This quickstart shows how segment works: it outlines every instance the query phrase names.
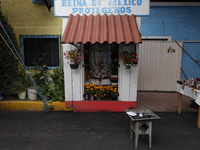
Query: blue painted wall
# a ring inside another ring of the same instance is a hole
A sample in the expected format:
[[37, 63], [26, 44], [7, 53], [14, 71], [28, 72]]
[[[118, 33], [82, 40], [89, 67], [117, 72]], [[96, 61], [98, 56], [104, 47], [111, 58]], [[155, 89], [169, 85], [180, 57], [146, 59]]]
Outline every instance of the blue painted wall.
[[[141, 20], [141, 32], [142, 36], [171, 36], [171, 40], [174, 41], [174, 40], [179, 41], [200, 41], [200, 7], [185, 7], [187, 6], [180, 7], [176, 7], [172, 6], [174, 7], [151, 7], [150, 10], [150, 16], [142, 17]], [[182, 59], [182, 67], [187, 77], [193, 78], [200, 77], [200, 67], [193, 61], [183, 52]], [[184, 42], [183, 47], [194, 59], [199, 60], [200, 60], [200, 43], [191, 43], [193, 42], [188, 43]], [[184, 79], [184, 75], [182, 73], [180, 78]]]

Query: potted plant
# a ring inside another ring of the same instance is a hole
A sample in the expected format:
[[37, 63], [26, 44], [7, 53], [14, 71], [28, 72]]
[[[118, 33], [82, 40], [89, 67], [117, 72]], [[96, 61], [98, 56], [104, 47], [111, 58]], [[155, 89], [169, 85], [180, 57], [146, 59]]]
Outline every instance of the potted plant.
[[113, 100], [117, 100], [118, 93], [118, 89], [117, 85], [113, 85], [111, 89], [111, 99]]
[[89, 91], [89, 100], [92, 101], [94, 100], [95, 88], [96, 87], [95, 84], [90, 84]]
[[84, 87], [84, 96], [85, 100], [88, 100], [89, 98], [90, 88], [89, 84], [86, 84], [85, 82]]
[[9, 90], [10, 94], [18, 94], [18, 98], [21, 99], [25, 99], [26, 97], [26, 92], [27, 84], [28, 76], [24, 73], [26, 72], [21, 71], [23, 72], [19, 72], [16, 76], [16, 78], [11, 86], [10, 91]]
[[110, 96], [110, 90], [112, 86], [108, 85], [107, 87], [106, 85], [106, 98], [107, 100]]
[[26, 88], [24, 84], [22, 84], [18, 81], [17, 81], [13, 83], [11, 90], [12, 90], [11, 93], [12, 94], [18, 94], [18, 98], [21, 99], [25, 99], [26, 97]]
[[82, 53], [80, 49], [80, 48], [77, 47], [78, 50], [71, 50], [65, 53], [64, 52], [65, 59], [70, 59], [71, 64], [70, 65], [71, 69], [77, 69], [81, 61]]
[[97, 85], [96, 88], [95, 97], [97, 97], [97, 100], [101, 100], [101, 97], [103, 97], [103, 87], [99, 85]]
[[36, 100], [37, 98], [37, 92], [36, 83], [34, 77], [35, 76], [31, 77], [30, 73], [29, 76], [29, 77], [26, 82], [28, 83], [26, 83], [27, 85], [27, 91], [28, 99], [31, 100]]
[[130, 69], [131, 68], [133, 64], [137, 64], [138, 63], [138, 59], [137, 56], [138, 56], [135, 52], [131, 52], [123, 51], [120, 55], [121, 59], [122, 58], [125, 70], [126, 69]]

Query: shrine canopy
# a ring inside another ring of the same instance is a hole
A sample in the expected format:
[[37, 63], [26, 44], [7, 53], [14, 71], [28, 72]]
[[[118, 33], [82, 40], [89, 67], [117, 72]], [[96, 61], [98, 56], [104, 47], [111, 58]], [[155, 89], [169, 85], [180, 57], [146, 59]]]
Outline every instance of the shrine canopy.
[[102, 16], [98, 14], [96, 16], [92, 15], [92, 14], [88, 16], [84, 14], [84, 15], [80, 16], [78, 13], [75, 17], [71, 14], [70, 13], [66, 27], [64, 31], [63, 36], [61, 42], [64, 43], [81, 43], [85, 44], [85, 43], [89, 42], [93, 44], [97, 42], [102, 43], [106, 42], [110, 43], [110, 44], [114, 42], [118, 44], [122, 43], [123, 42], [127, 44], [131, 42], [133, 42], [136, 44], [142, 42], [141, 38], [134, 15], [133, 14], [129, 16], [125, 14], [125, 15], [122, 16], [118, 14], [117, 16], [112, 15], [108, 16], [109, 15], [105, 14]]

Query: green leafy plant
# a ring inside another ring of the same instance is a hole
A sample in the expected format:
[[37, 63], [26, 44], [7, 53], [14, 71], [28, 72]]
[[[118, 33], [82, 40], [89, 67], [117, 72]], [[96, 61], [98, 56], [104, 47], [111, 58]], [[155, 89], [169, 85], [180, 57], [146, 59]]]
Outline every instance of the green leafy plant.
[[22, 84], [18, 82], [14, 82], [13, 86], [12, 84], [12, 88], [11, 91], [12, 89], [11, 93], [14, 94], [18, 94], [22, 92], [26, 91], [26, 87]]
[[[12, 46], [3, 29], [1, 25], [0, 27], [0, 32], [2, 36], [2, 37], [0, 37], [0, 76], [0, 84], [1, 82], [0, 88], [0, 92], [2, 92], [5, 96], [11, 94], [10, 91], [11, 86], [13, 83], [19, 70], [18, 69], [18, 62], [14, 55], [12, 53], [3, 39], [4, 38], [11, 48], [12, 48]], [[1, 10], [2, 10], [0, 5], [0, 19], [1, 23], [9, 36], [12, 42], [20, 56], [22, 56], [22, 54], [17, 41], [16, 36], [11, 25], [9, 24], [8, 23], [7, 19], [3, 14]]]
[[64, 91], [65, 93], [64, 86], [64, 76], [63, 72], [61, 68], [56, 68], [55, 70], [54, 68], [53, 74], [51, 76], [53, 80], [49, 80], [49, 81], [45, 78], [46, 79], [43, 85], [40, 86], [41, 91], [45, 96], [49, 97], [49, 98], [48, 102], [51, 103], [55, 101], [57, 101], [64, 102], [65, 100], [65, 96], [63, 95], [65, 95]]
[[32, 83], [29, 78], [27, 74], [22, 70], [23, 71], [18, 72], [15, 77], [15, 79], [14, 79], [12, 84], [11, 85], [10, 89], [9, 90], [9, 94], [16, 94], [20, 93], [27, 90], [25, 89], [32, 85]]

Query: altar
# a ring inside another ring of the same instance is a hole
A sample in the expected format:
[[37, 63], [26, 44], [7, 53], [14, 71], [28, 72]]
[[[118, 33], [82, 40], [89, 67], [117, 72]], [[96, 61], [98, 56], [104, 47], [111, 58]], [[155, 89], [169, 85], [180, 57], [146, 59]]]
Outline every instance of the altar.
[[[194, 99], [197, 104], [200, 105], [200, 91], [199, 89], [195, 89], [191, 86], [186, 86], [188, 85], [184, 86], [183, 90], [180, 84], [175, 85], [177, 86], [178, 98], [178, 113], [181, 113], [181, 109], [182, 95], [185, 95], [190, 97]], [[199, 105], [198, 114], [197, 127], [200, 128], [200, 107]]]

